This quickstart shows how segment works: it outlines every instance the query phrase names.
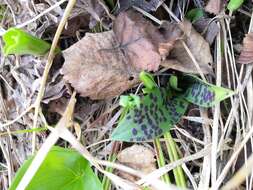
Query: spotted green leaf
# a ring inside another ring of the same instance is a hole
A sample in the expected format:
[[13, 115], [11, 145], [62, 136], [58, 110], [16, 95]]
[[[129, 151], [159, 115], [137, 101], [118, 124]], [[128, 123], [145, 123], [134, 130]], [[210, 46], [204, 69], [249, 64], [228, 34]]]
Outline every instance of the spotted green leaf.
[[194, 76], [190, 75], [187, 75], [183, 77], [184, 84], [185, 83], [186, 83], [188, 87], [183, 95], [186, 100], [192, 103], [202, 107], [211, 107], [223, 100], [234, 94], [235, 93], [231, 90], [221, 87], [216, 86], [205, 82]]
[[154, 88], [150, 93], [144, 96], [141, 100], [140, 106], [139, 108], [135, 107], [136, 108], [130, 110], [123, 119], [119, 122], [118, 126], [113, 133], [111, 139], [130, 142], [134, 142], [150, 140], [155, 138], [170, 130], [170, 127], [177, 123], [185, 112], [189, 103], [181, 96], [166, 98], [164, 89]]

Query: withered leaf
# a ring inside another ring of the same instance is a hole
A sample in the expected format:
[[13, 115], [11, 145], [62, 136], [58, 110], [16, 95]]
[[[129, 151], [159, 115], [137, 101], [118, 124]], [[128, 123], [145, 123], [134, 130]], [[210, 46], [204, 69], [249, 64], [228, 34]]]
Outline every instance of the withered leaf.
[[163, 41], [163, 36], [159, 33], [158, 28], [153, 25], [153, 24], [142, 17], [143, 16], [131, 10], [126, 12], [121, 12], [117, 17], [115, 21], [113, 26], [113, 30], [115, 33], [117, 39], [121, 45], [123, 51], [129, 60], [129, 63], [139, 70], [157, 71], [161, 61], [161, 57], [158, 50], [157, 42]]
[[210, 45], [214, 42], [215, 38], [219, 32], [219, 27], [216, 22], [215, 22], [210, 18], [201, 18], [199, 19], [193, 23], [193, 25], [197, 32], [198, 32], [203, 35], [205, 39]]
[[127, 64], [127, 60], [121, 51], [117, 48], [118, 44], [114, 34], [111, 30], [107, 32], [99, 33], [86, 33], [86, 36], [81, 40], [64, 51], [63, 54], [65, 61], [61, 71], [66, 81], [70, 82], [73, 87], [83, 96], [87, 96], [93, 99], [104, 99], [113, 97], [119, 95], [124, 91], [130, 88], [137, 83], [137, 75], [136, 71]]
[[[127, 148], [123, 150], [118, 154], [117, 158], [119, 162], [133, 168], [137, 170], [139, 170], [146, 174], [147, 174], [155, 170], [156, 169], [155, 164], [155, 158], [154, 160], [155, 155], [153, 151], [150, 149], [144, 146], [140, 145], [134, 145], [132, 146]], [[131, 181], [136, 180], [133, 176], [129, 175], [125, 175], [125, 173], [120, 173], [121, 176], [125, 177]]]
[[174, 47], [171, 51], [169, 56], [166, 60], [161, 63], [165, 67], [170, 68], [184, 72], [189, 73], [198, 73], [194, 64], [192, 60], [183, 45], [182, 41], [184, 41], [187, 46], [195, 58], [199, 65], [202, 72], [206, 74], [208, 73], [212, 73], [212, 69], [211, 64], [213, 62], [209, 44], [205, 41], [205, 40], [192, 26], [190, 22], [186, 21], [185, 21], [178, 24], [178, 27], [183, 31], [185, 36], [183, 40], [177, 40], [175, 43]]
[[205, 8], [205, 11], [216, 15], [219, 14], [219, 13], [221, 9], [221, 5], [223, 1], [221, 0], [209, 0], [209, 1]]
[[156, 11], [157, 9], [165, 0], [119, 0], [120, 9], [117, 11], [120, 12], [124, 11], [132, 7], [133, 6], [135, 6], [140, 8], [148, 12], [151, 11]]
[[253, 33], [250, 33], [246, 34], [246, 35], [243, 40], [243, 47], [240, 55], [238, 61], [238, 63], [245, 64], [253, 63]]
[[162, 60], [166, 58], [174, 47], [175, 44], [178, 40], [183, 38], [185, 31], [180, 28], [178, 24], [166, 22], [167, 21], [162, 22], [161, 26], [159, 27], [154, 26], [151, 22], [147, 21], [142, 15], [131, 10], [120, 13], [114, 23], [113, 29], [117, 38], [120, 43], [125, 54], [128, 59], [130, 64], [137, 69], [140, 70], [157, 71]]

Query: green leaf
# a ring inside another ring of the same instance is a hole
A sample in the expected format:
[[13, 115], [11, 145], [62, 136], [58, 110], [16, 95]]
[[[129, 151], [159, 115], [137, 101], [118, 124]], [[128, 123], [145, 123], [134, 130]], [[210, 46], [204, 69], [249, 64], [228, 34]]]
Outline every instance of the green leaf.
[[244, 0], [230, 0], [227, 6], [228, 10], [232, 12], [236, 10], [241, 7], [242, 3], [243, 5]]
[[[20, 29], [14, 28], [10, 28], [3, 36], [3, 40], [5, 44], [3, 49], [4, 55], [14, 54], [19, 55], [23, 55], [27, 54], [39, 56], [45, 55], [49, 50], [51, 46], [51, 44], [50, 44], [45, 41], [35, 37], [27, 33]], [[56, 50], [59, 51], [59, 50], [60, 49]]]
[[[90, 166], [88, 161], [83, 158], [79, 153], [71, 149], [67, 149], [59, 147], [53, 147], [50, 151], [37, 172], [28, 186], [26, 190], [84, 190], [103, 190], [101, 183], [98, 178], [93, 172]], [[9, 190], [15, 190], [22, 177], [23, 177], [33, 159], [33, 157], [26, 161], [18, 171], [12, 184]]]
[[234, 94], [235, 93], [231, 90], [221, 87], [216, 86], [205, 82], [194, 76], [190, 75], [185, 75], [183, 78], [184, 84], [185, 82], [188, 86], [188, 87], [183, 96], [188, 101], [199, 106], [204, 107], [211, 107]]
[[154, 80], [153, 76], [151, 74], [144, 71], [142, 71], [139, 75], [140, 80], [142, 81], [144, 85], [147, 89], [147, 90], [151, 90], [156, 87], [157, 87], [157, 85]]
[[182, 89], [180, 88], [178, 88], [178, 77], [174, 75], [172, 75], [169, 80], [169, 84], [171, 88], [177, 91], [182, 91]]
[[186, 17], [186, 18], [192, 22], [194, 22], [203, 17], [204, 17], [204, 13], [203, 9], [199, 8], [194, 8], [187, 12]]
[[135, 107], [139, 107], [140, 105], [140, 97], [136, 95], [131, 94], [128, 96], [124, 96], [126, 95], [120, 96], [119, 106], [120, 105], [125, 108], [130, 109]]
[[164, 96], [164, 89], [154, 88], [150, 93], [144, 96], [141, 100], [140, 108], [135, 108], [130, 110], [126, 115], [119, 123], [117, 127], [114, 131], [111, 137], [112, 140], [117, 140], [121, 141], [134, 142], [150, 140], [155, 138], [170, 130], [170, 128], [179, 121], [186, 110], [188, 105], [188, 102], [184, 100], [184, 98], [180, 96], [168, 97]]

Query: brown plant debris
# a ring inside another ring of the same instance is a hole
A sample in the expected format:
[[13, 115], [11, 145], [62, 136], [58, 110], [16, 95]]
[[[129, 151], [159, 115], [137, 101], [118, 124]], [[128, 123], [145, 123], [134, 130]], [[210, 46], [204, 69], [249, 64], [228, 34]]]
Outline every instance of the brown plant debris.
[[240, 55], [238, 61], [238, 63], [244, 64], [248, 64], [253, 62], [253, 33], [250, 33], [246, 34], [246, 35], [243, 40], [243, 47]]
[[221, 5], [223, 1], [221, 0], [209, 0], [209, 1], [206, 6], [205, 9], [205, 11], [216, 15], [220, 13], [221, 7]]
[[161, 59], [165, 59], [173, 47], [175, 42], [182, 37], [183, 33], [176, 25], [170, 24], [169, 27], [161, 25], [160, 29], [147, 20], [140, 14], [130, 10], [131, 11], [122, 12], [119, 14], [114, 23], [113, 29], [115, 33], [117, 39], [123, 48], [122, 49], [128, 59], [130, 64], [137, 69], [140, 70], [157, 71], [161, 63]]
[[182, 40], [177, 40], [172, 50], [171, 51], [169, 57], [161, 64], [165, 67], [170, 68], [184, 72], [189, 73], [198, 73], [193, 61], [184, 47], [182, 42], [186, 42], [185, 43], [189, 49], [199, 65], [202, 72], [206, 74], [208, 73], [212, 73], [212, 69], [211, 65], [213, 61], [209, 45], [201, 35], [192, 27], [191, 23], [187, 21], [182, 21], [184, 22], [179, 23], [178, 27], [184, 32], [184, 39]]
[[115, 33], [117, 39], [123, 48], [123, 51], [129, 60], [130, 64], [131, 64], [135, 67], [140, 70], [157, 71], [161, 62], [161, 58], [158, 52], [158, 48], [155, 44], [155, 41], [161, 41], [162, 36], [160, 34], [157, 27], [156, 27], [145, 19], [139, 14], [133, 11], [126, 11], [128, 12], [123, 12], [119, 14], [114, 23], [113, 30]]
[[132, 7], [133, 6], [139, 7], [140, 8], [144, 10], [149, 12], [150, 11], [156, 11], [157, 9], [165, 0], [133, 0], [135, 1], [131, 0], [119, 0], [119, 3], [120, 7], [119, 12], [124, 11]]
[[[153, 151], [150, 149], [144, 146], [140, 145], [134, 145], [132, 146], [127, 148], [123, 150], [118, 154], [117, 158], [119, 162], [142, 172], [146, 174], [147, 174], [155, 170], [156, 169], [155, 164], [155, 158], [154, 160], [155, 155]], [[121, 176], [126, 178], [127, 179], [132, 181], [137, 180], [133, 176], [129, 175], [127, 175], [124, 173], [120, 173]]]
[[65, 62], [62, 69], [62, 73], [66, 81], [70, 82], [73, 87], [83, 96], [87, 96], [93, 99], [104, 99], [113, 97], [119, 95], [124, 91], [132, 87], [137, 81], [137, 74], [134, 69], [127, 65], [127, 60], [122, 52], [117, 49], [118, 44], [112, 31], [107, 32], [91, 34], [93, 33], [86, 33], [86, 36], [81, 40], [63, 52], [63, 55], [65, 59]]

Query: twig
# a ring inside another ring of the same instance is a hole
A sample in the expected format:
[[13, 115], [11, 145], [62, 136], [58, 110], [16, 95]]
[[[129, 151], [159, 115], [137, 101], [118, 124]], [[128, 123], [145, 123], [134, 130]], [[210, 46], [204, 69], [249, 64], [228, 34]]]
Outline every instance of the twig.
[[[65, 10], [62, 18], [60, 22], [54, 37], [50, 51], [48, 57], [47, 63], [45, 67], [43, 75], [41, 81], [41, 83], [36, 101], [35, 102], [35, 112], [33, 122], [33, 129], [37, 127], [37, 123], [40, 105], [42, 99], [44, 94], [48, 74], [52, 65], [55, 54], [55, 50], [61, 34], [62, 30], [63, 30], [71, 11], [74, 6], [76, 2], [76, 0], [69, 0], [69, 1]], [[36, 134], [34, 131], [32, 138], [32, 151], [34, 154], [36, 147]]]

